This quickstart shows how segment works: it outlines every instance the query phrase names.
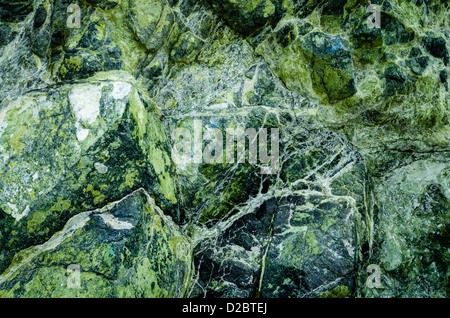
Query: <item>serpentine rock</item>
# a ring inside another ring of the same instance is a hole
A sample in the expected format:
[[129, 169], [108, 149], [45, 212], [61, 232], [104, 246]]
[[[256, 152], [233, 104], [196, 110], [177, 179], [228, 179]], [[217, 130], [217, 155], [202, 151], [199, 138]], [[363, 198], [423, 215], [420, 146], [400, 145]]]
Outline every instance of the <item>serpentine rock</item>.
[[58, 0], [0, 1], [0, 297], [446, 297], [450, 296], [449, 247], [450, 220], [449, 163], [450, 144], [449, 103], [449, 3], [439, 0], [336, 0], [220, 0]]
[[183, 236], [171, 219], [164, 215], [153, 199], [142, 188], [118, 201], [96, 210], [80, 213], [68, 220], [63, 229], [55, 234], [46, 242], [23, 250], [16, 254], [12, 264], [0, 277], [0, 297], [147, 297], [183, 297], [189, 285], [192, 273], [190, 247], [188, 240]]
[[[152, 105], [142, 100], [136, 87], [122, 76], [122, 81], [111, 81], [115, 74], [107, 74], [108, 81], [90, 79], [90, 82], [49, 88], [45, 91], [33, 91], [1, 108], [1, 160], [2, 182], [0, 196], [2, 213], [1, 268], [5, 267], [14, 253], [23, 248], [41, 242], [60, 229], [74, 215], [119, 199], [139, 187], [145, 187], [151, 193], [157, 195], [159, 205], [174, 216], [178, 218], [173, 178], [170, 172], [172, 168], [167, 140], [157, 116], [151, 112]], [[97, 164], [108, 168], [100, 173]]]

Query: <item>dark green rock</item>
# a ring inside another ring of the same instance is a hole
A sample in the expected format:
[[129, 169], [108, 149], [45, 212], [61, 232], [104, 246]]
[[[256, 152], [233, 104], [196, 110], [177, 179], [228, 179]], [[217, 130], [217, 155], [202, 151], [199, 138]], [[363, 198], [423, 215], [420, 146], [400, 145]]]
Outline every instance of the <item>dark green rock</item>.
[[400, 21], [390, 14], [382, 12], [381, 16], [382, 26], [383, 40], [386, 45], [401, 44], [407, 43], [409, 41], [413, 40], [414, 36], [414, 33], [406, 28]]
[[3, 46], [7, 45], [11, 40], [12, 36], [11, 27], [6, 24], [1, 24], [0, 27], [0, 48]]
[[441, 84], [442, 82], [448, 91], [448, 75], [446, 71], [444, 70], [442, 70], [439, 75], [439, 80], [440, 78]]
[[35, 12], [33, 24], [33, 28], [36, 29], [40, 28], [43, 25], [47, 18], [47, 12], [42, 3], [36, 10]]
[[[363, 297], [449, 297], [449, 154], [450, 108], [448, 94], [448, 2], [440, 0], [371, 0], [381, 8], [381, 28], [368, 28], [368, 1], [274, 0], [166, 0], [64, 0], [0, 1], [0, 297], [318, 297], [322, 298]], [[194, 148], [202, 154], [200, 162], [176, 157], [176, 149], [189, 135], [176, 139], [180, 129], [190, 135], [199, 124], [203, 139], [182, 149], [185, 154]], [[240, 161], [227, 162], [227, 145], [235, 156], [243, 142], [229, 141], [226, 132], [232, 130], [244, 140], [246, 151]], [[80, 7], [81, 28], [67, 26], [68, 6], [76, 3]], [[238, 128], [248, 129], [247, 135], [268, 132], [267, 142], [247, 138]], [[374, 286], [369, 280], [378, 268], [382, 286]], [[263, 153], [275, 155], [278, 144], [278, 159], [261, 163]]]
[[33, 297], [46, 298], [89, 297], [121, 297], [125, 298], [136, 297], [152, 298], [157, 297], [184, 297], [191, 280], [190, 246], [188, 241], [179, 231], [170, 218], [166, 217], [148, 194], [142, 189], [136, 191], [117, 202], [112, 203], [99, 210], [81, 213], [70, 219], [63, 229], [37, 248], [31, 248], [18, 254], [9, 268], [0, 277], [0, 296], [5, 297], [26, 298]]
[[384, 73], [385, 83], [385, 87], [384, 94], [388, 96], [398, 94], [405, 94], [409, 92], [412, 88], [414, 82], [411, 76], [410, 76], [402, 69], [398, 65], [392, 64], [385, 69]]
[[215, 0], [210, 2], [214, 10], [220, 14], [229, 24], [233, 28], [244, 35], [249, 35], [264, 25], [272, 18], [276, 17], [276, 8], [273, 2], [276, 1], [266, 0], [245, 0], [240, 2], [227, 0], [221, 1]]
[[449, 61], [449, 54], [446, 46], [446, 42], [444, 38], [440, 37], [435, 37], [427, 36], [423, 38], [422, 39], [422, 44], [428, 53], [429, 52], [432, 56], [443, 59], [443, 60], [446, 66], [447, 65]]
[[427, 67], [429, 62], [429, 58], [425, 56], [421, 56], [421, 57], [412, 58], [407, 60], [407, 64], [408, 66], [414, 74], [419, 75], [420, 75], [425, 71]]
[[196, 36], [191, 32], [189, 31], [180, 36], [179, 40], [173, 47], [170, 55], [170, 59], [175, 62], [189, 62], [193, 60], [199, 52], [203, 45], [203, 41]]
[[314, 87], [319, 91], [325, 91], [331, 100], [340, 100], [350, 97], [356, 93], [353, 71], [353, 63], [348, 43], [339, 37], [332, 37], [320, 32], [312, 32], [305, 36], [304, 40], [301, 45], [307, 56], [313, 64], [314, 71], [312, 77]]
[[327, 15], [333, 15], [341, 17], [344, 13], [344, 6], [346, 5], [347, 1], [348, 0], [338, 0], [336, 1], [329, 1], [325, 2], [322, 8], [322, 14]]
[[97, 7], [104, 9], [112, 9], [116, 7], [118, 5], [119, 1], [115, 0], [88, 0], [87, 2]]
[[120, 48], [111, 41], [111, 37], [109, 27], [104, 21], [97, 21], [89, 24], [86, 30], [83, 34], [76, 47], [70, 49], [64, 54], [62, 63], [59, 67], [59, 77], [64, 80], [84, 79], [93, 75], [97, 72], [116, 70], [123, 70], [123, 63]]
[[357, 48], [364, 48], [366, 49], [370, 47], [378, 47], [382, 46], [383, 42], [382, 37], [382, 28], [369, 28], [367, 25], [367, 20], [369, 17], [368, 13], [362, 17], [358, 24], [352, 33], [353, 40]]
[[[380, 264], [382, 289], [369, 289], [365, 283], [367, 276], [361, 276], [361, 291], [363, 296], [370, 297], [448, 297], [449, 287], [449, 279], [448, 238], [450, 201], [445, 189], [448, 179], [448, 165], [444, 162], [433, 160], [419, 160], [409, 165], [396, 169], [390, 178], [384, 181], [379, 181], [377, 186], [379, 201], [378, 224], [375, 235], [375, 242], [371, 256], [367, 258], [363, 264]], [[404, 181], [407, 186], [399, 187]], [[397, 220], [405, 220], [400, 224]]]
[[[1, 234], [2, 270], [9, 264], [12, 256], [20, 249], [42, 242], [62, 228], [69, 218], [80, 212], [100, 207], [106, 203], [117, 200], [139, 187], [143, 187], [158, 198], [156, 202], [178, 221], [180, 217], [175, 205], [176, 201], [171, 173], [171, 165], [166, 137], [158, 120], [144, 105], [132, 84], [125, 82], [100, 82], [96, 83], [64, 86], [45, 92], [36, 92], [24, 96], [25, 100], [36, 100], [42, 109], [36, 114], [29, 104], [23, 108], [19, 117], [13, 103], [1, 110], [7, 124], [0, 141], [4, 161], [0, 167], [2, 177], [1, 206], [6, 215], [2, 221], [2, 226], [12, 230]], [[89, 100], [81, 99], [83, 94], [90, 94]], [[160, 181], [164, 184], [162, 188], [158, 185]], [[17, 136], [11, 139], [7, 136]]]
[[[249, 199], [253, 208], [244, 207], [240, 208], [235, 221], [222, 220], [217, 226], [223, 230], [215, 236], [199, 244], [194, 252], [196, 256], [193, 262], [199, 266], [199, 283], [203, 287], [196, 292], [204, 291], [206, 297], [316, 297], [338, 286], [345, 285], [350, 294], [355, 292], [354, 280], [355, 266], [359, 241], [365, 234], [360, 233], [358, 238], [354, 232], [356, 220], [366, 213], [364, 205], [366, 173], [363, 163], [354, 164], [360, 159], [352, 153], [344, 153], [331, 164], [317, 171], [333, 154], [322, 155], [300, 146], [295, 151], [301, 159], [308, 158], [313, 164], [309, 167], [300, 167], [284, 166], [283, 172], [299, 171], [294, 181], [289, 182], [290, 190], [285, 189], [286, 193], [275, 185], [268, 182], [265, 189], [255, 197]], [[326, 185], [318, 181], [328, 177], [333, 178], [332, 187], [333, 198], [326, 194]], [[318, 136], [314, 137], [319, 142], [327, 142], [339, 149], [339, 141], [328, 134], [327, 141]], [[354, 168], [343, 174], [338, 169], [355, 164]], [[351, 197], [357, 200], [356, 206], [345, 198]]]
[[5, 22], [18, 22], [24, 19], [27, 15], [33, 11], [33, 1], [29, 0], [28, 1], [6, 0], [2, 0], [0, 3], [0, 21]]
[[42, 28], [41, 30], [35, 31], [32, 33], [31, 42], [31, 48], [32, 52], [42, 58], [47, 57], [48, 52], [49, 50], [51, 38], [51, 34], [50, 33], [49, 28]]
[[128, 14], [128, 20], [134, 32], [147, 49], [154, 52], [160, 49], [164, 42], [168, 37], [172, 30], [173, 25], [175, 21], [175, 15], [171, 7], [164, 1], [159, 0], [148, 3], [136, 0], [130, 2], [131, 6], [130, 11]]

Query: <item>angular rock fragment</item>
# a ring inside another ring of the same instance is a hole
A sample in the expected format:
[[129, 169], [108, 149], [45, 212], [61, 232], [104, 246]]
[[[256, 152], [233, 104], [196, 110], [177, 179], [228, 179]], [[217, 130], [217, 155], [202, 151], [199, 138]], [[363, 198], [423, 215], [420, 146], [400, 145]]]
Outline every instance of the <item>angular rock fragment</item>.
[[63, 55], [63, 59], [58, 71], [60, 79], [68, 81], [78, 79], [84, 79], [93, 75], [97, 72], [116, 70], [123, 70], [123, 62], [121, 56], [121, 52], [117, 45], [112, 42], [109, 28], [105, 21], [96, 21], [89, 24], [86, 30], [81, 37], [77, 45], [67, 50]]
[[[176, 201], [172, 176], [170, 154], [165, 134], [157, 116], [152, 113], [152, 104], [141, 99], [139, 92], [132, 83], [132, 78], [123, 73], [120, 80], [111, 81], [93, 80], [75, 85], [65, 85], [27, 94], [7, 104], [0, 111], [0, 175], [2, 180], [0, 193], [1, 223], [3, 229], [1, 239], [0, 266], [3, 270], [9, 263], [15, 252], [36, 243], [40, 243], [62, 227], [71, 216], [82, 211], [95, 208], [119, 199], [139, 187], [145, 187], [151, 194], [156, 196], [158, 204], [176, 219], [180, 217], [175, 206]], [[96, 163], [107, 166], [107, 172], [102, 167], [100, 174]]]
[[213, 0], [212, 5], [213, 9], [223, 16], [224, 18], [231, 26], [244, 35], [248, 35], [263, 25], [269, 20], [275, 16], [276, 12], [276, 8], [273, 2], [276, 1], [266, 0], [260, 0], [254, 1], [250, 0], [238, 1], [231, 0], [219, 1]]
[[322, 33], [314, 32], [307, 35], [301, 43], [300, 46], [307, 59], [313, 65], [313, 71], [311, 75], [314, 89], [319, 92], [323, 91], [329, 96], [330, 100], [339, 100], [347, 98], [355, 94], [356, 90], [354, 79], [352, 59], [348, 45], [344, 40], [338, 37], [333, 38]]
[[[353, 61], [348, 43], [340, 37], [335, 37], [316, 31], [307, 32], [312, 28], [303, 30], [303, 26], [297, 22], [292, 25], [292, 21], [287, 24], [282, 20], [279, 24], [281, 29], [274, 35], [269, 36], [256, 50], [264, 55], [275, 74], [281, 77], [289, 89], [295, 90], [301, 93], [308, 91], [318, 96], [325, 97], [331, 101], [343, 100], [353, 96], [357, 91], [355, 82]], [[290, 25], [292, 29], [281, 38], [282, 30]], [[281, 41], [281, 45], [277, 44]]]
[[140, 189], [118, 201], [96, 210], [80, 213], [68, 220], [63, 229], [50, 237], [48, 241], [19, 252], [14, 259], [12, 264], [0, 277], [0, 297], [28, 298], [32, 297], [47, 298], [88, 297], [155, 298], [184, 297], [189, 286], [192, 273], [191, 256], [191, 247], [187, 239], [183, 236], [170, 218], [165, 215], [145, 190]]
[[136, 0], [129, 3], [131, 5], [129, 14], [131, 26], [138, 37], [148, 50], [153, 51], [157, 51], [163, 44], [170, 32], [174, 21], [174, 14], [170, 6], [166, 4], [166, 1], [157, 0], [147, 1], [145, 2]]
[[3, 0], [0, 3], [0, 21], [13, 22], [18, 22], [24, 19], [27, 15], [33, 11], [33, 0]]
[[379, 289], [369, 289], [363, 276], [360, 282], [362, 296], [369, 297], [430, 297], [435, 298], [448, 297], [450, 285], [449, 258], [450, 198], [448, 191], [449, 187], [449, 167], [446, 160], [438, 160], [431, 158], [417, 161], [395, 170], [390, 177], [385, 180], [377, 180], [375, 189], [379, 201], [375, 240], [377, 248], [373, 250], [372, 256], [363, 260], [363, 267], [373, 264], [378, 264], [381, 268], [381, 281], [383, 288]]
[[[262, 181], [259, 192], [249, 196], [245, 205], [239, 206], [234, 214], [223, 219], [210, 229], [211, 237], [199, 243], [195, 250], [195, 266], [198, 270], [198, 283], [202, 287], [193, 290], [207, 297], [266, 297], [270, 298], [303, 297], [317, 297], [336, 288], [346, 289], [348, 296], [356, 292], [353, 281], [356, 277], [355, 259], [359, 258], [360, 245], [368, 238], [368, 225], [370, 212], [366, 210], [364, 199], [367, 194], [367, 172], [358, 155], [352, 152], [336, 138], [331, 135], [322, 135], [318, 132], [307, 137], [326, 144], [327, 154], [307, 143], [301, 144], [297, 148], [288, 141], [282, 148], [281, 160], [284, 164], [278, 181], [267, 179]], [[284, 187], [278, 188], [277, 183], [287, 179], [290, 183], [284, 183]], [[302, 134], [300, 128], [295, 134], [297, 138]], [[288, 130], [282, 130], [281, 134], [286, 134]]]
[[[371, 1], [381, 9], [381, 27], [370, 28], [367, 1], [275, 0], [236, 1], [156, 0], [64, 0], [0, 1], [0, 296], [9, 297], [449, 297], [449, 210], [448, 153], [450, 149], [450, 107], [448, 95], [448, 2], [440, 0], [414, 1], [393, 0]], [[80, 28], [67, 24], [69, 4], [80, 6]], [[370, 281], [373, 268], [381, 286]], [[174, 155], [179, 148], [186, 157]], [[238, 139], [231, 142], [226, 131]], [[203, 137], [196, 141], [195, 130]]]
[[422, 39], [422, 43], [424, 47], [432, 56], [443, 59], [443, 60], [446, 66], [447, 65], [449, 61], [450, 56], [446, 46], [447, 44], [444, 38], [440, 37], [435, 37], [427, 36]]

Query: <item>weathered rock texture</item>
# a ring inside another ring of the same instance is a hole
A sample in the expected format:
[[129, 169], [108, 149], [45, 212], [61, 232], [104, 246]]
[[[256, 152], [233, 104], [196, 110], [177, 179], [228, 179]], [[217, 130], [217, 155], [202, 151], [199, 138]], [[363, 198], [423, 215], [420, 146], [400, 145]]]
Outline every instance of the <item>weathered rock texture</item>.
[[[369, 28], [368, 0], [238, 0], [50, 0], [0, 1], [0, 297], [450, 297], [450, 116], [449, 94], [450, 50], [449, 3], [442, 0], [372, 0], [380, 8], [381, 28]], [[213, 156], [214, 161], [174, 160], [174, 149], [181, 143], [177, 131], [187, 132], [187, 154], [199, 147]], [[262, 147], [253, 154], [249, 148], [257, 143], [250, 133], [268, 133], [270, 153], [275, 154], [274, 142], [279, 144], [277, 161], [261, 162]], [[227, 130], [250, 129], [245, 144], [225, 138]], [[380, 286], [368, 284], [368, 265], [380, 266]], [[243, 147], [248, 149], [243, 158], [228, 159], [224, 146]], [[80, 29], [67, 22], [79, 16]], [[195, 144], [198, 127], [204, 139]]]

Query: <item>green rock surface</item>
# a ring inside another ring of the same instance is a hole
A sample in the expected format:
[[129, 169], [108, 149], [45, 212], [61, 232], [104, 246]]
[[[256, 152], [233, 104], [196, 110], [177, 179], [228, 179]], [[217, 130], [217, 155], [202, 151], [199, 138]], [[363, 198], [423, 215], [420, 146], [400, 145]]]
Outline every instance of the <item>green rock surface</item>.
[[[130, 82], [97, 81], [91, 79], [89, 83], [62, 86], [44, 91], [35, 91], [7, 104], [1, 109], [2, 135], [0, 143], [2, 151], [2, 181], [1, 190], [2, 228], [9, 228], [1, 236], [1, 267], [6, 266], [11, 256], [20, 249], [42, 241], [61, 228], [74, 214], [103, 205], [121, 198], [137, 188], [144, 187], [158, 198], [158, 203], [174, 216], [178, 217], [173, 179], [170, 172], [172, 168], [167, 140], [157, 117], [147, 111], [137, 89]], [[114, 78], [113, 73], [107, 77]]]
[[25, 249], [16, 254], [11, 266], [0, 277], [1, 297], [125, 297], [130, 298], [143, 297], [147, 298], [158, 297], [183, 297], [190, 284], [192, 272], [190, 243], [170, 218], [166, 217], [145, 190], [139, 189], [120, 200], [96, 210], [80, 213], [68, 220], [63, 229], [55, 234], [45, 243]]
[[[450, 297], [450, 144], [449, 65], [450, 51], [449, 2], [439, 0], [373, 0], [380, 8], [381, 28], [371, 28], [367, 0], [320, 1], [316, 0], [63, 0], [0, 1], [0, 297], [259, 297], [263, 298], [344, 297]], [[374, 286], [370, 268], [379, 268], [379, 283]], [[70, 27], [67, 19], [79, 17], [80, 27]], [[182, 149], [182, 160], [175, 155], [175, 149]]]

